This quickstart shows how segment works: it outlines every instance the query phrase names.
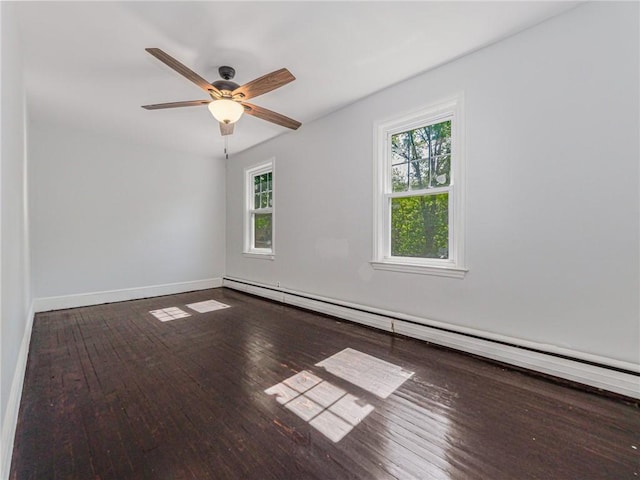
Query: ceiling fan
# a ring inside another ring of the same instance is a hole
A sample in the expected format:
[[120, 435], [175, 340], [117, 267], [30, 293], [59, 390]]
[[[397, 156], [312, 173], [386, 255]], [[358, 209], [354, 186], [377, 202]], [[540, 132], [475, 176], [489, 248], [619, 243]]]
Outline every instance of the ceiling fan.
[[160, 49], [156, 48], [145, 48], [147, 52], [200, 87], [210, 95], [211, 99], [196, 100], [147, 105], [141, 107], [148, 110], [207, 105], [215, 119], [219, 122], [221, 135], [229, 135], [233, 133], [235, 123], [244, 113], [295, 130], [300, 127], [301, 123], [283, 115], [249, 103], [245, 101], [281, 87], [294, 80], [294, 76], [285, 68], [267, 74], [241, 86], [231, 80], [235, 77], [235, 70], [231, 67], [225, 66], [219, 67], [219, 73], [222, 79], [210, 83], [187, 67]]

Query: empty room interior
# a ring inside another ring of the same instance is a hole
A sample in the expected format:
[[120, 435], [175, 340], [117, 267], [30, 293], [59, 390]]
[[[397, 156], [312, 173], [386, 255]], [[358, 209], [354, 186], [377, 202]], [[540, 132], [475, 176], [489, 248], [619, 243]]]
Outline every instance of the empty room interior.
[[1, 1], [0, 352], [1, 479], [595, 479], [640, 477], [640, 8], [639, 2], [36, 2]]

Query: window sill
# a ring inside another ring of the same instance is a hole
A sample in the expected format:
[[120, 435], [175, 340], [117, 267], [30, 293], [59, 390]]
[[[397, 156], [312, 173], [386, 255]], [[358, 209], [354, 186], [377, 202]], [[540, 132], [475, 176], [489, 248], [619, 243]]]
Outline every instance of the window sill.
[[252, 258], [266, 260], [274, 260], [274, 256], [275, 257], [273, 253], [267, 253], [247, 252], [243, 252], [242, 255], [246, 258]]
[[394, 271], [397, 272], [418, 274], [438, 276], [461, 279], [464, 278], [468, 270], [463, 268], [450, 266], [443, 266], [427, 265], [412, 263], [403, 263], [387, 261], [371, 261], [370, 264], [376, 270]]

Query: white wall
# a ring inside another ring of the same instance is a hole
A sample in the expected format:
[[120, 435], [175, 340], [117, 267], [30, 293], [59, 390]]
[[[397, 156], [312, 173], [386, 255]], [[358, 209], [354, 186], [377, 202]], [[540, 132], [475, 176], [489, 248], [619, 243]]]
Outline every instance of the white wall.
[[[501, 42], [367, 98], [336, 113], [229, 159], [227, 178], [227, 275], [324, 297], [392, 311], [520, 340], [633, 364], [640, 360], [639, 289], [639, 64], [638, 3], [589, 3]], [[466, 116], [467, 186], [467, 278], [455, 279], [372, 270], [372, 213], [373, 123], [460, 92], [464, 92]], [[272, 261], [243, 258], [242, 253], [242, 168], [276, 157], [276, 258]]]
[[1, 316], [0, 327], [0, 402], [1, 436], [0, 478], [8, 477], [9, 461], [18, 410], [32, 318], [28, 252], [29, 238], [26, 192], [26, 153], [25, 144], [26, 132], [25, 95], [22, 78], [22, 58], [13, 5], [4, 2], [0, 4], [1, 26], [1, 87], [0, 108], [1, 112], [0, 215], [0, 312]]
[[225, 204], [225, 161], [126, 141], [90, 132], [34, 122], [30, 131], [30, 199], [32, 215], [32, 252], [34, 296], [38, 298], [64, 296], [196, 281], [221, 277], [224, 273], [225, 249], [224, 226]]

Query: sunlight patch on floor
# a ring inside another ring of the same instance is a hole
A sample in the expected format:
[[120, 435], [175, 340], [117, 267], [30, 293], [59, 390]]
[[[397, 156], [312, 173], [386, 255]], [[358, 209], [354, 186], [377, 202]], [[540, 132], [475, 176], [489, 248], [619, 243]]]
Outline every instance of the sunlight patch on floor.
[[301, 371], [295, 375], [264, 391], [269, 395], [274, 395], [277, 401], [299, 417], [307, 422], [326, 437], [337, 443], [370, 413], [374, 410], [372, 406], [353, 395], [308, 371]]
[[223, 309], [230, 308], [230, 306], [226, 304], [213, 300], [209, 300], [185, 305], [189, 308], [199, 313], [204, 313], [218, 310]]
[[406, 370], [401, 367], [353, 349], [347, 348], [316, 364], [316, 366], [323, 367], [326, 371], [359, 387], [381, 398], [387, 398], [408, 379], [412, 377], [414, 373]]
[[[269, 395], [274, 395], [277, 402], [307, 422], [325, 436], [334, 442], [338, 442], [375, 409], [374, 407], [356, 396], [308, 371], [304, 370], [264, 391]], [[415, 373], [401, 367], [353, 349], [347, 348], [316, 364], [332, 374], [383, 399], [388, 397]]]
[[177, 319], [191, 316], [190, 314], [176, 307], [169, 307], [171, 308], [159, 309], [148, 312], [155, 317], [160, 321], [165, 322]]

